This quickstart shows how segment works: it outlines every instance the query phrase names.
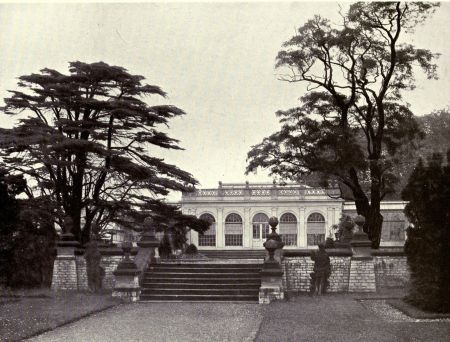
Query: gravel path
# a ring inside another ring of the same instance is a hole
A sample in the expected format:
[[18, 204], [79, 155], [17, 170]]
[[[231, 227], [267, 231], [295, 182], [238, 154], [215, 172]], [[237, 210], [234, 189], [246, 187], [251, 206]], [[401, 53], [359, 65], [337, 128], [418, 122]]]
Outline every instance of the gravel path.
[[263, 316], [262, 312], [264, 307], [256, 304], [222, 303], [141, 303], [137, 304], [122, 305], [94, 315], [29, 340], [30, 341], [118, 341], [122, 342], [135, 341], [168, 341], [172, 342], [209, 341], [253, 341], [259, 328]]
[[450, 342], [450, 322], [446, 320], [418, 320], [412, 319], [392, 307], [383, 299], [372, 300], [368, 299], [358, 300], [347, 294], [331, 294], [322, 297], [298, 296], [286, 302], [277, 302], [267, 305], [228, 303], [146, 303], [121, 305], [36, 337], [31, 341], [118, 341], [122, 342], [135, 341], [181, 342], [200, 341], [211, 342], [215, 341], [226, 342], [257, 341], [280, 342], [284, 341], [319, 342], [329, 341], [338, 342], [390, 342], [394, 341], [407, 342], [423, 341], [438, 342]]
[[363, 303], [347, 294], [334, 294], [320, 297], [299, 296], [286, 303], [274, 303], [268, 306], [255, 341], [275, 341], [280, 342], [284, 341], [321, 342], [327, 341], [340, 342], [391, 342], [395, 341], [408, 342], [413, 341], [450, 342], [450, 322], [440, 321], [421, 321], [409, 320], [400, 312], [381, 300], [367, 300]]

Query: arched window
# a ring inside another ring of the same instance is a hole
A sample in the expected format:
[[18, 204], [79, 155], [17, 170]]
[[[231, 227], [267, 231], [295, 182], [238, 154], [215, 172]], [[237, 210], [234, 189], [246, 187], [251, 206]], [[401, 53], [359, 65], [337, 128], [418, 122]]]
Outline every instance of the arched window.
[[237, 214], [233, 213], [227, 216], [225, 220], [225, 246], [242, 246], [243, 222], [241, 216]]
[[319, 213], [313, 213], [308, 216], [307, 223], [307, 244], [312, 246], [313, 245], [317, 245], [325, 241], [325, 219], [323, 215]]
[[267, 215], [263, 213], [259, 213], [254, 216], [252, 221], [253, 229], [253, 239], [266, 239], [268, 234], [269, 234], [269, 226], [268, 221], [269, 219]]
[[280, 217], [279, 232], [282, 240], [286, 246], [293, 246], [297, 245], [297, 220], [296, 216], [290, 213], [285, 213]]
[[211, 214], [205, 213], [200, 216], [200, 219], [204, 220], [210, 223], [210, 225], [209, 229], [202, 234], [199, 235], [199, 246], [216, 246], [216, 224], [215, 219]]

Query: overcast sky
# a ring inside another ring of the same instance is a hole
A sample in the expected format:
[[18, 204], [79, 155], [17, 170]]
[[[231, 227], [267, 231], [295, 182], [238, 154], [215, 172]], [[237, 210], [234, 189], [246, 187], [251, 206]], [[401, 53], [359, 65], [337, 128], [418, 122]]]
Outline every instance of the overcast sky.
[[[125, 67], [132, 73], [144, 75], [150, 84], [160, 85], [169, 95], [166, 102], [177, 106], [188, 112], [184, 118], [173, 120], [170, 130], [171, 136], [180, 139], [185, 151], [162, 153], [166, 160], [193, 174], [203, 187], [217, 186], [217, 182], [271, 181], [263, 172], [245, 177], [246, 155], [251, 146], [279, 128], [274, 112], [297, 105], [297, 100], [305, 91], [304, 85], [279, 81], [274, 67], [275, 57], [283, 42], [289, 39], [299, 27], [316, 13], [338, 22], [338, 3], [257, 3], [243, 4], [234, 3], [216, 4], [212, 3], [118, 4], [0, 4], [0, 98], [7, 96], [6, 90], [15, 88], [17, 76], [35, 72], [47, 66], [66, 73], [69, 61], [95, 62], [100, 61]], [[442, 54], [438, 62], [439, 81], [430, 81], [418, 76], [417, 89], [405, 96], [415, 114], [420, 115], [449, 106], [448, 94], [450, 87], [449, 67], [450, 63], [449, 29], [450, 3], [443, 3], [431, 19], [412, 36], [407, 39], [418, 47], [427, 48]], [[14, 123], [0, 113], [0, 126], [9, 127]]]

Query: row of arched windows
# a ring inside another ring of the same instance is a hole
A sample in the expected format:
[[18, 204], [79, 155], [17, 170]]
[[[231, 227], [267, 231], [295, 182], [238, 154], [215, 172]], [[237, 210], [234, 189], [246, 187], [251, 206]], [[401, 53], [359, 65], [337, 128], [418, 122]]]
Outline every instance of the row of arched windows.
[[[225, 246], [242, 246], [243, 226], [243, 221], [241, 215], [234, 213], [230, 213], [225, 219]], [[307, 241], [308, 245], [316, 245], [325, 240], [325, 220], [322, 214], [318, 213], [311, 213], [307, 219]], [[295, 215], [291, 213], [286, 213], [281, 216], [278, 228], [278, 232], [286, 246], [295, 246], [297, 243], [297, 219]], [[268, 223], [269, 217], [263, 213], [257, 213], [252, 220], [252, 229], [253, 239], [265, 239], [271, 230]], [[216, 246], [216, 223], [215, 219], [211, 214], [205, 213], [200, 216], [200, 218], [207, 221], [211, 224], [209, 229], [203, 234], [199, 236], [199, 246]]]

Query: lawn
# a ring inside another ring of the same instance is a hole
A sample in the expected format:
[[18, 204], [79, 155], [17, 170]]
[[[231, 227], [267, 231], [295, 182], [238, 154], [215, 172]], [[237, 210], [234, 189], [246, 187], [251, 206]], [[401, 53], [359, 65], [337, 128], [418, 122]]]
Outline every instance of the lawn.
[[103, 293], [95, 294], [87, 292], [73, 292], [69, 291], [61, 292], [54, 292], [47, 289], [43, 290], [26, 290], [0, 293], [0, 341], [17, 341], [52, 329], [66, 323], [74, 321], [85, 316], [111, 307], [120, 304], [120, 301], [112, 298], [110, 293]]

